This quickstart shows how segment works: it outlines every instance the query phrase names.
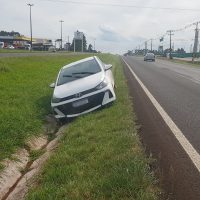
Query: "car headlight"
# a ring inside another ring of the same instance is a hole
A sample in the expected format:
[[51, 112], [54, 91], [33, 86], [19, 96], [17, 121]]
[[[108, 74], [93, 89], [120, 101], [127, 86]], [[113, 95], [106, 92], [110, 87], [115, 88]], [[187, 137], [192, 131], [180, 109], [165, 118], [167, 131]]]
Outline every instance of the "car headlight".
[[104, 79], [98, 86], [97, 85], [95, 89], [98, 90], [102, 89], [108, 85], [107, 81]]
[[53, 102], [51, 103], [58, 103], [62, 100], [61, 99], [54, 96], [53, 96], [51, 101]]

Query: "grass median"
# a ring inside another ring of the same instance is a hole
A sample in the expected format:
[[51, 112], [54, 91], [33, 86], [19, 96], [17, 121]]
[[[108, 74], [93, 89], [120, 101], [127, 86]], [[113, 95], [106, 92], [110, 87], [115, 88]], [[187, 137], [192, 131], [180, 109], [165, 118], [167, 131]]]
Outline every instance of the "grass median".
[[0, 49], [0, 53], [27, 53], [38, 52], [42, 53], [40, 52], [48, 52], [46, 51], [33, 51], [22, 49]]
[[167, 60], [167, 61], [179, 64], [181, 64], [191, 67], [191, 66], [194, 67], [200, 67], [200, 61], [196, 61], [192, 62], [192, 57], [190, 62], [189, 60], [187, 61], [188, 60], [183, 60], [176, 58], [171, 59], [164, 57], [157, 57], [158, 59], [163, 60]]
[[121, 63], [119, 57], [111, 55], [102, 55], [101, 57], [105, 63], [112, 63], [114, 67], [114, 74], [117, 87], [116, 91], [117, 97], [117, 101], [111, 106], [78, 118], [69, 124], [65, 134], [62, 138], [59, 146], [45, 165], [41, 174], [37, 179], [37, 183], [29, 192], [26, 198], [28, 200], [40, 200], [87, 199], [126, 199], [149, 200], [153, 200], [157, 199], [158, 190], [156, 186], [156, 181], [149, 168], [150, 159], [146, 158], [142, 149], [137, 133], [137, 128], [134, 122], [135, 118], [132, 107], [131, 102], [129, 98], [127, 85], [124, 77]]
[[18, 148], [23, 147], [26, 139], [34, 135], [38, 135], [43, 133], [43, 126], [45, 118], [51, 111], [50, 105], [50, 101], [52, 93], [52, 89], [49, 88], [49, 84], [54, 81], [59, 70], [62, 66], [71, 62], [89, 56], [87, 55], [81, 55], [73, 56], [56, 56], [32, 57], [0, 58], [0, 81], [1, 79], [0, 88], [0, 161], [5, 158], [10, 157]]

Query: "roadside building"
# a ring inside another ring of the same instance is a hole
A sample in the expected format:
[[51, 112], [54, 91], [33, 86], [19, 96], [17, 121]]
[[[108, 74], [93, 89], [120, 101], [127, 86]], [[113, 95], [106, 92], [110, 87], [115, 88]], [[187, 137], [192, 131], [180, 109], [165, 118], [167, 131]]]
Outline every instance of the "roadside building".
[[[3, 43], [3, 48], [9, 48], [11, 46], [17, 49], [30, 49], [30, 45], [31, 39], [29, 37], [23, 36], [0, 36], [0, 41], [2, 45]], [[32, 41], [32, 48], [35, 50], [39, 50], [46, 51], [44, 50], [48, 51], [49, 47], [53, 46], [52, 41], [53, 40], [37, 38], [33, 38]]]

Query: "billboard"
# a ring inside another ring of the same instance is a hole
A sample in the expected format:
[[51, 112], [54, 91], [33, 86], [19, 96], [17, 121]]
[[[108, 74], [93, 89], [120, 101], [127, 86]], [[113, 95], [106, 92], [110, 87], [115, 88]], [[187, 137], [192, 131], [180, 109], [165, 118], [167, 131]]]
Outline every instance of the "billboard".
[[75, 33], [74, 31], [74, 39], [77, 40], [83, 40], [83, 32], [76, 31]]

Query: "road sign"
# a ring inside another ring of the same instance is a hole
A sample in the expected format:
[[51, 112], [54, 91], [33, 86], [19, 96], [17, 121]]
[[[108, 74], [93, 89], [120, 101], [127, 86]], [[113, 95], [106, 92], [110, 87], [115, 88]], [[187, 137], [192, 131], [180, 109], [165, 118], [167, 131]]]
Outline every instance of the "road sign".
[[74, 39], [77, 40], [83, 40], [83, 32], [76, 31], [75, 33], [74, 31]]

